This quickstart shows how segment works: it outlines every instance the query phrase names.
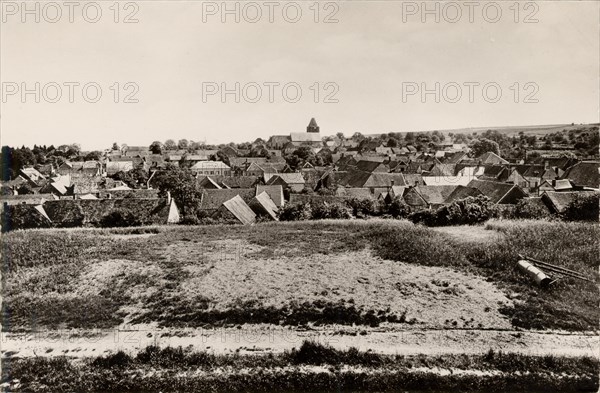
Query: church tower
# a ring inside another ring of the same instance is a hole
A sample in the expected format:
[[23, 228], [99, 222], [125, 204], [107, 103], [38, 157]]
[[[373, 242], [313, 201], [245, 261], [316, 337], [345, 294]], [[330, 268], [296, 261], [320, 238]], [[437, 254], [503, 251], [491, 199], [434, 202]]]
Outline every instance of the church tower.
[[307, 132], [310, 133], [319, 133], [320, 131], [320, 129], [316, 122], [317, 121], [313, 118], [311, 118], [311, 119], [308, 126], [307, 127]]

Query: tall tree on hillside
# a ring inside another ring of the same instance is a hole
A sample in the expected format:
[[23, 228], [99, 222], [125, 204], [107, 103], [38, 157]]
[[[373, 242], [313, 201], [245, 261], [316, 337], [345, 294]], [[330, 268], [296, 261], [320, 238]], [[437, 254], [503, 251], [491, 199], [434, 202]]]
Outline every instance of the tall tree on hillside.
[[164, 196], [168, 191], [175, 200], [177, 204], [181, 209], [183, 216], [190, 215], [195, 215], [201, 199], [202, 193], [202, 189], [189, 169], [183, 169], [169, 163], [165, 169], [159, 172], [152, 178], [151, 183], [154, 187], [160, 189], [160, 195]]
[[102, 155], [103, 154], [99, 151], [92, 151], [85, 155], [84, 160], [87, 161], [98, 161], [101, 159]]
[[500, 154], [499, 146], [497, 142], [490, 140], [486, 138], [481, 138], [476, 140], [471, 147], [473, 156], [478, 157], [487, 152], [491, 152], [496, 154]]
[[180, 139], [178, 142], [177, 147], [178, 145], [178, 149], [185, 150], [188, 148], [189, 142], [187, 139]]
[[154, 154], [162, 154], [163, 146], [163, 144], [159, 141], [155, 141], [149, 146], [149, 150]]
[[164, 144], [164, 148], [167, 150], [175, 150], [177, 145], [176, 145], [175, 141], [171, 139], [167, 139]]

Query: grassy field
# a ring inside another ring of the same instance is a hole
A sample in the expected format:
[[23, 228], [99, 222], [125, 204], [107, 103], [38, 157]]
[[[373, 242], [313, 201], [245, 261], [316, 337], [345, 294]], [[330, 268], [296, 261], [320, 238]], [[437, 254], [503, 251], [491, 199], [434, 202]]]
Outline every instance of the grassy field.
[[597, 371], [599, 366], [596, 358], [563, 358], [551, 356], [538, 357], [489, 351], [483, 355], [409, 356], [391, 356], [359, 351], [353, 348], [343, 351], [312, 342], [304, 342], [300, 347], [279, 355], [218, 355], [179, 348], [146, 347], [134, 357], [122, 352], [75, 362], [63, 357], [54, 359], [38, 358], [13, 360], [2, 365], [2, 385], [16, 392], [99, 392], [116, 391], [149, 392], [165, 391], [174, 392], [204, 391], [223, 392], [275, 391], [288, 392], [326, 392], [355, 391], [372, 392], [395, 391], [418, 392], [463, 391], [475, 392], [558, 391], [567, 392], [598, 391]]
[[448, 328], [506, 328], [511, 326], [538, 329], [595, 330], [600, 316], [597, 305], [598, 291], [596, 284], [571, 279], [561, 280], [549, 290], [539, 289], [514, 268], [519, 253], [577, 270], [598, 281], [600, 231], [597, 225], [538, 221], [491, 221], [484, 227], [467, 227], [440, 231], [399, 221], [333, 221], [259, 224], [254, 226], [156, 227], [111, 230], [100, 229], [46, 230], [17, 231], [2, 236], [3, 331], [21, 331], [69, 327], [88, 328], [109, 328], [124, 323], [156, 323], [161, 326], [190, 327], [251, 323], [265, 323], [300, 326], [337, 324], [375, 326], [382, 324], [400, 324]]

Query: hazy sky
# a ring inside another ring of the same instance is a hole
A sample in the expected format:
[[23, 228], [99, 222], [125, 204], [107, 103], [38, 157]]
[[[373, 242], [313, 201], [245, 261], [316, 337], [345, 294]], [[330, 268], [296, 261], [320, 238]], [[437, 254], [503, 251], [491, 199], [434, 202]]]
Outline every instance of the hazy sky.
[[[0, 117], [2, 144], [17, 145], [80, 143], [85, 150], [107, 148], [114, 142], [145, 146], [156, 140], [185, 138], [210, 143], [239, 142], [305, 130], [310, 118], [315, 116], [323, 134], [362, 132], [366, 133], [490, 126], [599, 122], [600, 3], [596, 1], [519, 3], [518, 16], [512, 2], [478, 3], [472, 8], [465, 2], [427, 3], [429, 8], [439, 7], [439, 24], [433, 14], [423, 14], [422, 2], [372, 1], [312, 2], [251, 3], [227, 1], [228, 9], [239, 8], [240, 22], [236, 23], [234, 14], [223, 14], [224, 2], [172, 1], [119, 2], [119, 23], [115, 23], [115, 1], [98, 1], [83, 10], [84, 1], [74, 8], [72, 24], [69, 20], [69, 9], [58, 2], [63, 16], [48, 2], [38, 3], [40, 21], [36, 24], [35, 14], [24, 14], [20, 2], [2, 2], [2, 23], [0, 29], [0, 76], [3, 92]], [[203, 89], [225, 87], [233, 91], [239, 82], [240, 102], [235, 103], [235, 94], [203, 96]], [[439, 104], [433, 92], [422, 99], [420, 92], [402, 97], [411, 88], [435, 90], [435, 82], [440, 84]], [[90, 84], [84, 98], [82, 86], [93, 82], [102, 89], [102, 96], [94, 104], [95, 88]], [[40, 82], [39, 104], [34, 93], [21, 96], [22, 87], [35, 91], [35, 82]], [[136, 103], [121, 102], [137, 86]], [[96, 5], [103, 11], [98, 23], [87, 22], [95, 18]], [[138, 23], [123, 23], [123, 19], [132, 12]], [[69, 102], [69, 82], [80, 83], [73, 87], [73, 102]], [[255, 23], [250, 23], [258, 8], [263, 16]], [[322, 23], [330, 13], [337, 23]], [[301, 87], [302, 95], [294, 103], [296, 88]], [[256, 85], [261, 88], [262, 96], [256, 101]], [[273, 90], [273, 102], [269, 102], [269, 81]], [[303, 14], [292, 24], [298, 7]], [[498, 86], [503, 95], [493, 102]], [[339, 102], [324, 102], [328, 94]], [[538, 23], [523, 23], [526, 16]], [[474, 95], [469, 103], [469, 82]], [[63, 94], [56, 99], [57, 85]], [[271, 8], [274, 22], [268, 22]], [[113, 91], [119, 90], [118, 104]], [[495, 17], [498, 6], [503, 15]], [[489, 85], [484, 98], [483, 85]], [[314, 19], [319, 8], [318, 23]]]

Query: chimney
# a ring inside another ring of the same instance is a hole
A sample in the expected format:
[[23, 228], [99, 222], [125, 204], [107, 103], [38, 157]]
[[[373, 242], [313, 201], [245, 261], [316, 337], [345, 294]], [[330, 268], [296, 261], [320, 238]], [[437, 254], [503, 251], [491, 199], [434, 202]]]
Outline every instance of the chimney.
[[419, 186], [419, 181], [417, 180], [415, 180], [414, 185], [415, 187]]
[[545, 160], [544, 163], [544, 170], [548, 170], [550, 167], [549, 161], [547, 160]]
[[551, 183], [554, 188], [556, 185], [556, 180], [552, 180]]

